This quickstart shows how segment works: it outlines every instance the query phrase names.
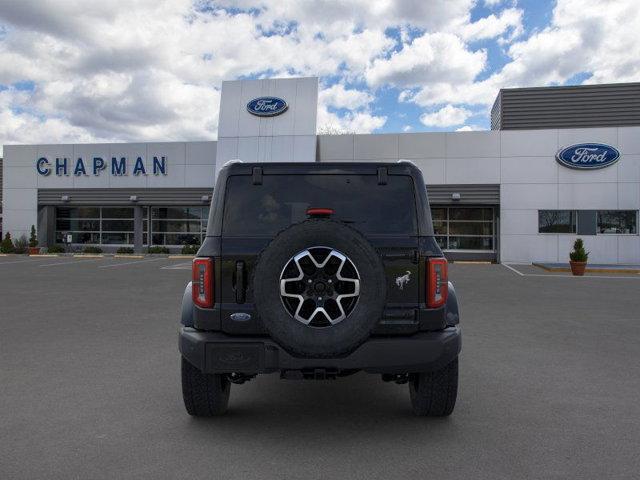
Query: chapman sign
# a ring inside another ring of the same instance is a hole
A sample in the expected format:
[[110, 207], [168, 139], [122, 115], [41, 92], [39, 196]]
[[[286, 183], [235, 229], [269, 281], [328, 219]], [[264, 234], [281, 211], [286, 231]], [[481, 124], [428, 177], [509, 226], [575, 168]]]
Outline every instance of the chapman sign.
[[557, 153], [556, 158], [559, 163], [569, 168], [589, 170], [605, 168], [617, 162], [620, 156], [619, 151], [615, 148], [608, 145], [596, 143], [584, 143], [570, 146], [562, 149]]
[[71, 175], [78, 176], [98, 176], [103, 172], [116, 176], [125, 176], [130, 173], [135, 176], [152, 174], [155, 175], [167, 175], [167, 160], [165, 156], [157, 157], [155, 155], [150, 163], [145, 163], [144, 158], [139, 156], [134, 160], [129, 161], [126, 157], [112, 157], [109, 161], [99, 157], [95, 157], [86, 159], [79, 157], [74, 161], [65, 157], [52, 159], [45, 157], [38, 158], [36, 162], [36, 168], [39, 175], [44, 176], [49, 176], [52, 172], [57, 176], [66, 176]]
[[287, 110], [288, 106], [285, 100], [277, 97], [261, 97], [251, 100], [247, 105], [248, 112], [254, 115], [263, 117], [276, 116], [282, 114]]

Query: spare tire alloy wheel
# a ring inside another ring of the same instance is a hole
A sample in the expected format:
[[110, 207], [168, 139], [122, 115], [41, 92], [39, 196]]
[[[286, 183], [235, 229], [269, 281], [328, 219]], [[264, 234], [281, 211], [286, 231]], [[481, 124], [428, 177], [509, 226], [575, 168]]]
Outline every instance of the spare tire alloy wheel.
[[320, 246], [306, 249], [293, 256], [284, 268], [280, 277], [280, 291], [282, 300], [286, 310], [298, 321], [306, 325], [320, 328], [333, 326], [344, 320], [354, 309], [359, 297], [360, 287], [360, 278], [357, 270], [353, 263], [347, 256], [335, 249]]
[[360, 232], [343, 223], [328, 219], [311, 219], [291, 226], [279, 233], [261, 253], [255, 268], [252, 283], [254, 302], [261, 321], [270, 336], [286, 350], [295, 355], [329, 358], [351, 352], [367, 339], [381, 318], [386, 300], [386, 277], [383, 263], [378, 252]]

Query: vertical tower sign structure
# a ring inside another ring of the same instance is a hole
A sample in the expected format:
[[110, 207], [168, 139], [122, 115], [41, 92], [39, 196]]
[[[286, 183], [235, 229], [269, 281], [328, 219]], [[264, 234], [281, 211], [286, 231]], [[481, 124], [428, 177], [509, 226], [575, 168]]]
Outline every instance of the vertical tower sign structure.
[[227, 161], [237, 159], [247, 162], [316, 162], [316, 124], [318, 93], [318, 79], [314, 77], [303, 78], [270, 79], [258, 80], [243, 80], [223, 82], [219, 119], [216, 168], [219, 170]]

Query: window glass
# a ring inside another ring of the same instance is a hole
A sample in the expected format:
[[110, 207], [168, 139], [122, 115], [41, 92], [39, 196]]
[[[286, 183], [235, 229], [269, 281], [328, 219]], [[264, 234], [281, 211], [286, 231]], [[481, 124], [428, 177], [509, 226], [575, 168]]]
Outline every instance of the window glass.
[[85, 243], [92, 244], [96, 244], [100, 243], [100, 233], [78, 232], [62, 232], [56, 231], [56, 243], [65, 243], [65, 240], [63, 236], [64, 233], [71, 234], [72, 236], [72, 243], [85, 244]]
[[459, 235], [491, 235], [493, 230], [492, 222], [450, 222], [449, 227], [449, 234], [452, 235], [456, 234]]
[[57, 207], [56, 212], [56, 228], [55, 235], [57, 243], [63, 243], [66, 239], [65, 234], [70, 234], [72, 239], [71, 243], [78, 244], [133, 244], [134, 226], [133, 216], [135, 210], [131, 207]]
[[100, 219], [100, 209], [92, 207], [57, 207], [56, 214], [58, 218], [87, 218]]
[[134, 244], [134, 233], [114, 232], [103, 232], [101, 236], [101, 244]]
[[597, 232], [601, 234], [637, 234], [637, 211], [631, 210], [606, 210], [597, 212]]
[[445, 236], [436, 236], [435, 239], [441, 249], [447, 249], [447, 237]]
[[100, 220], [93, 220], [81, 219], [77, 218], [73, 219], [58, 218], [56, 221], [56, 230], [65, 231], [100, 231]]
[[119, 218], [134, 219], [134, 209], [130, 207], [114, 208], [116, 207], [111, 207], [107, 208], [102, 208], [102, 218], [113, 219], [121, 219]]
[[201, 231], [201, 222], [199, 221], [186, 220], [182, 221], [176, 220], [172, 220], [160, 221], [154, 220], [152, 223], [152, 227], [155, 232], [174, 232], [172, 233], [188, 232], [197, 233]]
[[[206, 228], [207, 218], [209, 211], [209, 207], [191, 206], [184, 207], [151, 207], [151, 240], [153, 245], [173, 245], [177, 246], [187, 244], [200, 244], [203, 238], [206, 234]], [[148, 221], [144, 222], [146, 232], [149, 226]]]
[[314, 175], [264, 175], [262, 185], [253, 185], [249, 176], [232, 176], [228, 179], [223, 219], [223, 230], [226, 235], [261, 235], [273, 236], [288, 226], [306, 219], [306, 210], [310, 207], [332, 208], [335, 213], [332, 218], [349, 224], [366, 234], [415, 234], [417, 230], [416, 210], [412, 179], [408, 176], [389, 175], [387, 185], [378, 185], [377, 175], [338, 175], [318, 174]]
[[431, 209], [436, 240], [442, 249], [447, 250], [493, 250], [495, 247], [493, 238], [494, 234], [493, 207], [471, 207], [436, 207]]
[[202, 207], [152, 207], [152, 219], [189, 219], [200, 220], [202, 216]]
[[434, 234], [437, 235], [446, 235], [447, 233], [447, 222], [442, 220], [434, 220], [433, 222]]
[[134, 220], [106, 220], [102, 219], [102, 231], [127, 231], [134, 232]]
[[571, 210], [540, 210], [538, 215], [539, 225], [539, 233], [576, 233], [576, 212]]
[[460, 220], [493, 221], [493, 212], [491, 208], [477, 208], [459, 207], [449, 208], [449, 220]]
[[492, 237], [472, 237], [450, 236], [448, 249], [456, 249], [479, 250], [493, 250], [493, 241]]
[[438, 220], [446, 220], [447, 218], [447, 209], [445, 208], [431, 208], [432, 218], [434, 222]]

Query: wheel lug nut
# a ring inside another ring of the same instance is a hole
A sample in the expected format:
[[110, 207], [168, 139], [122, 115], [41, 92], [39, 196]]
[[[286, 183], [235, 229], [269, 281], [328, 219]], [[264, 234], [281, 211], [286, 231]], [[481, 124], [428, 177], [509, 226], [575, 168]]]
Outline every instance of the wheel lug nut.
[[312, 280], [310, 279], [308, 279], [308, 283], [311, 284], [312, 282]]

